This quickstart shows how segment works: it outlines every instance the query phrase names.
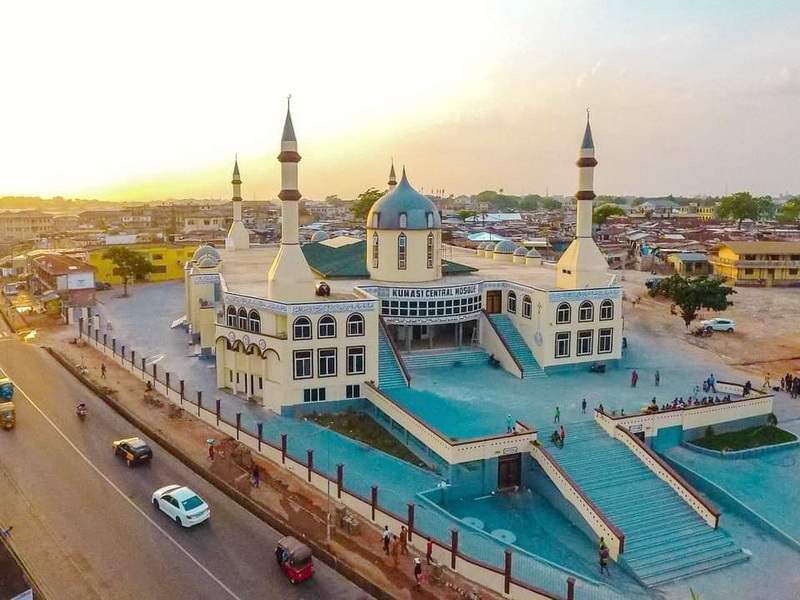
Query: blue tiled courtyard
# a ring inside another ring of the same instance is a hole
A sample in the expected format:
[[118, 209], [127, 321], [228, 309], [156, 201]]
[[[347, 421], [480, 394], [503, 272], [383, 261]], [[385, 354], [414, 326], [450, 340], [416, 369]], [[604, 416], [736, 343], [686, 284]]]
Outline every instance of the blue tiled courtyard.
[[[487, 365], [413, 370], [411, 390], [392, 390], [392, 397], [447, 436], [463, 438], [504, 433], [507, 413], [546, 433], [552, 426], [555, 407], [559, 405], [564, 426], [593, 418], [591, 409], [602, 403], [607, 411], [637, 411], [654, 396], [660, 404], [692, 393], [694, 386], [713, 372], [719, 380], [743, 381], [746, 376], [720, 366], [700, 362], [635, 331], [625, 331], [629, 347], [619, 367], [597, 375], [584, 370], [567, 371], [536, 380], [521, 380]], [[569, 573], [578, 575], [580, 598], [632, 598], [686, 599], [691, 586], [703, 600], [729, 598], [793, 598], [800, 586], [797, 550], [781, 542], [751, 519], [744, 519], [734, 503], [721, 505], [723, 528], [753, 556], [749, 562], [648, 591], [617, 570], [605, 586], [596, 584], [594, 543], [534, 491], [511, 495], [449, 502], [446, 509], [459, 519], [466, 519], [463, 549], [479, 553], [484, 561], [500, 565], [505, 542], [487, 535], [499, 529], [514, 533], [514, 545], [544, 559], [540, 561], [518, 554], [518, 565], [535, 584], [563, 593], [561, 583]], [[419, 505], [419, 527], [444, 540], [450, 527], [464, 525], [423, 502], [416, 494], [435, 488], [442, 478], [307, 422], [281, 417], [216, 389], [214, 364], [191, 355], [184, 330], [170, 328], [171, 323], [185, 313], [182, 281], [162, 284], [132, 286], [130, 299], [117, 298], [118, 290], [102, 293], [101, 318], [113, 321], [113, 337], [157, 362], [159, 368], [187, 381], [188, 390], [202, 390], [204, 399], [221, 398], [226, 417], [241, 411], [244, 425], [252, 429], [256, 420], [264, 423], [264, 436], [276, 442], [281, 433], [289, 433], [290, 453], [303, 457], [307, 448], [315, 448], [315, 464], [332, 475], [338, 462], [346, 464], [347, 484], [366, 496], [372, 484], [381, 486], [381, 504], [402, 514], [408, 501]], [[789, 506], [800, 481], [800, 450], [791, 450], [750, 460], [724, 462], [676, 447], [669, 457], [695, 470], [796, 536], [800, 513]], [[798, 403], [778, 395], [775, 409], [781, 421], [800, 418]], [[637, 388], [630, 387], [630, 370], [635, 368], [640, 376]], [[654, 386], [654, 371], [660, 371], [660, 386]], [[587, 413], [581, 413], [581, 398], [587, 399]]]

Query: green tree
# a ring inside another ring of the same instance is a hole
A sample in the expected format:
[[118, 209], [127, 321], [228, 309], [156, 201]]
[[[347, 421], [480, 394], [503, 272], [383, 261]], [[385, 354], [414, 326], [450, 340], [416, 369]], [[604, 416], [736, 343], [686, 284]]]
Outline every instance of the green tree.
[[519, 203], [519, 209], [525, 211], [532, 211], [537, 209], [542, 198], [537, 195], [527, 195], [520, 198]]
[[696, 319], [698, 311], [703, 308], [719, 312], [725, 310], [734, 303], [727, 299], [729, 295], [737, 293], [731, 288], [724, 285], [722, 281], [705, 275], [687, 278], [675, 273], [672, 277], [661, 281], [649, 291], [649, 295], [653, 297], [660, 296], [670, 298], [681, 311], [681, 316], [687, 328]]
[[153, 271], [153, 264], [142, 254], [134, 251], [129, 248], [121, 246], [109, 248], [103, 255], [103, 259], [111, 260], [115, 267], [115, 274], [119, 275], [123, 281], [124, 290], [123, 297], [128, 297], [127, 286], [129, 281], [146, 275]]
[[604, 224], [611, 216], [624, 216], [627, 214], [625, 210], [616, 205], [610, 204], [603, 204], [603, 205], [596, 207], [593, 212], [593, 223], [600, 225]]
[[738, 221], [738, 228], [741, 229], [741, 225], [744, 219], [749, 219], [756, 221], [763, 217], [770, 218], [774, 212], [775, 208], [771, 198], [767, 196], [759, 198], [753, 197], [751, 193], [747, 192], [737, 192], [729, 196], [723, 197], [720, 202], [718, 209], [718, 213], [721, 218], [725, 219], [729, 218]]
[[540, 205], [542, 209], [547, 210], [554, 210], [560, 208], [561, 204], [556, 200], [551, 197], [546, 197], [541, 200]]
[[465, 220], [470, 217], [474, 216], [478, 214], [477, 211], [464, 209], [457, 212], [458, 217], [462, 220]]
[[365, 221], [370, 210], [377, 200], [387, 193], [387, 190], [381, 191], [376, 188], [371, 187], [357, 196], [350, 209], [354, 219], [360, 221]]
[[785, 223], [796, 223], [800, 222], [800, 196], [794, 196], [785, 202], [778, 211], [777, 217], [780, 222]]

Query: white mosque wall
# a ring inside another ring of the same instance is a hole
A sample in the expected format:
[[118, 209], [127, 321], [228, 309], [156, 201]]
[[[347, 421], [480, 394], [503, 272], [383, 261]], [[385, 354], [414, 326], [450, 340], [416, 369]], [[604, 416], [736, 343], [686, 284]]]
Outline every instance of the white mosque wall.
[[500, 362], [501, 367], [508, 372], [516, 376], [521, 378], [523, 373], [509, 351], [484, 313], [480, 313], [479, 318], [479, 343], [482, 348]]
[[[441, 243], [441, 231], [436, 229], [414, 230], [386, 230], [367, 228], [367, 266], [371, 279], [390, 282], [422, 282], [438, 280], [442, 278], [440, 253]], [[406, 260], [401, 262], [399, 254], [399, 239], [401, 234], [406, 238]], [[432, 261], [428, 262], [429, 233], [432, 237]], [[376, 234], [378, 241], [378, 261], [376, 267], [374, 238]]]

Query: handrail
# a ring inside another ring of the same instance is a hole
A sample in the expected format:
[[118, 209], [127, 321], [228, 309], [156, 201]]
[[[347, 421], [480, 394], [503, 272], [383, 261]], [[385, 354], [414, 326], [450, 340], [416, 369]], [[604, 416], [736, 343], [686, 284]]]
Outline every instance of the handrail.
[[481, 311], [484, 315], [486, 319], [509, 354], [519, 370], [521, 375], [524, 375], [524, 369], [520, 362], [490, 317], [490, 313], [485, 309], [481, 309]]
[[387, 330], [383, 316], [379, 316], [379, 324], [383, 332], [389, 343], [390, 348], [404, 376], [407, 386], [410, 386], [411, 378], [409, 373], [400, 355], [399, 351]]
[[629, 438], [663, 469], [682, 487], [691, 495], [714, 517], [715, 521], [714, 528], [717, 528], [719, 524], [720, 512], [697, 492], [692, 486], [665, 461], [643, 442], [624, 427], [617, 425], [616, 429], [622, 432]]
[[[617, 414], [612, 414], [606, 410], [602, 412], [598, 409], [594, 410], [612, 421], [625, 421], [644, 416], [657, 416], [669, 413], [684, 412], [704, 409], [735, 404], [774, 397], [774, 395], [757, 390], [754, 387], [754, 392], [761, 392], [756, 395], [748, 396], [724, 401], [702, 404], [697, 403], [676, 408], [670, 407], [663, 411], [660, 407], [658, 411], [646, 412], [641, 410], [637, 412], [627, 413], [623, 415]], [[717, 385], [722, 384], [739, 385], [741, 384], [729, 384], [728, 382], [716, 381]]]
[[600, 519], [606, 526], [620, 540], [619, 551], [621, 555], [624, 551], [625, 533], [616, 526], [610, 520], [586, 493], [582, 489], [564, 470], [561, 466], [544, 447], [541, 443], [536, 446], [540, 452], [565, 480], [569, 486], [573, 489]]

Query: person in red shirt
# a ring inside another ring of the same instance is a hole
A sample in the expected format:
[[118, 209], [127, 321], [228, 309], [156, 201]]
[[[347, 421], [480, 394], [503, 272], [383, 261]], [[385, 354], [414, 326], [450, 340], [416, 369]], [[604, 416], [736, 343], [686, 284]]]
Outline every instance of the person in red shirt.
[[431, 564], [432, 560], [433, 543], [431, 537], [427, 537], [426, 550], [426, 556], [427, 564]]

